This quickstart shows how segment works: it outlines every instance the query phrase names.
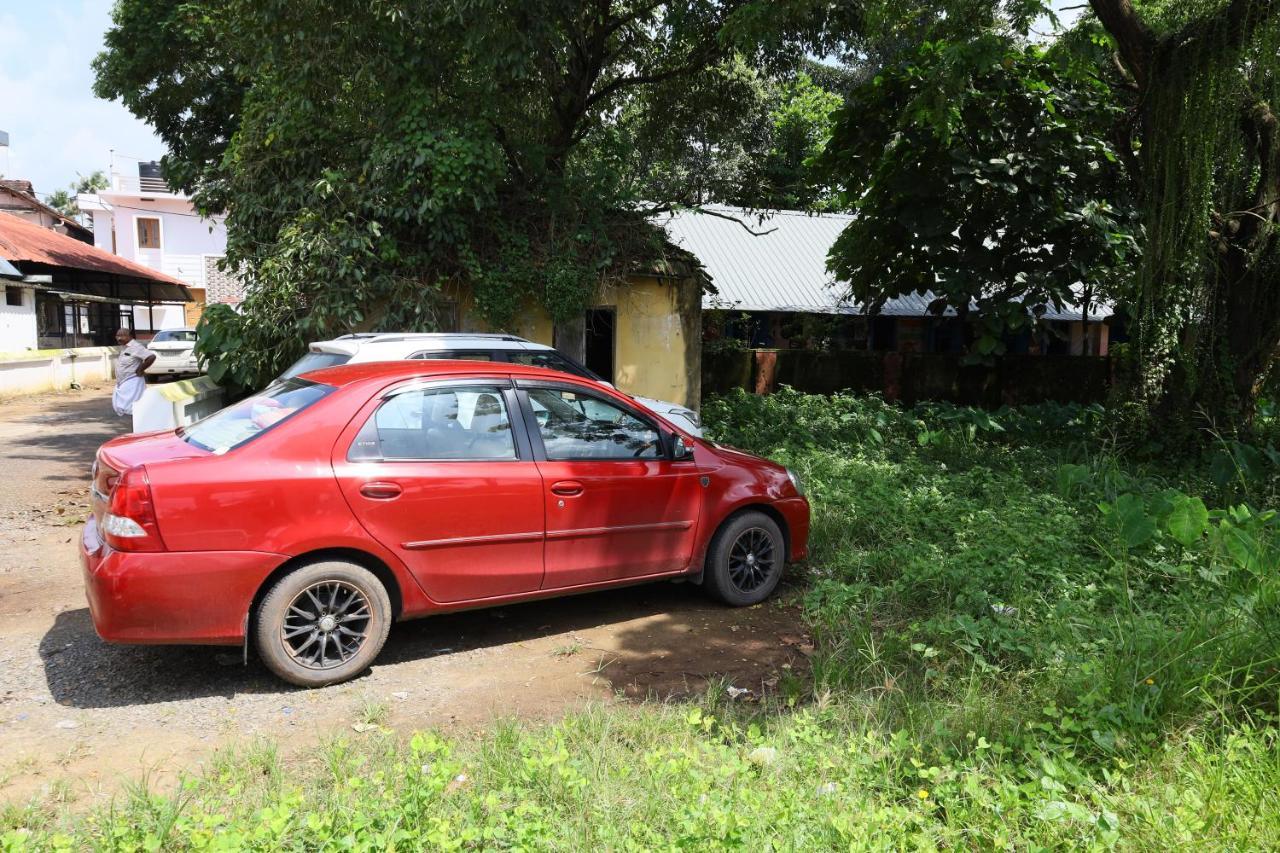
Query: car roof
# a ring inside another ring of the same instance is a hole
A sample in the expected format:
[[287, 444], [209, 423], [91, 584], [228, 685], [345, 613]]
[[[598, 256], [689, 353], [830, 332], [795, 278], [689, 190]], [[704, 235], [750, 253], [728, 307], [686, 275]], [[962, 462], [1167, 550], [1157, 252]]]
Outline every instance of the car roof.
[[583, 377], [544, 368], [507, 363], [481, 362], [470, 360], [431, 360], [371, 361], [323, 368], [300, 374], [297, 378], [328, 385], [341, 387], [374, 380], [390, 380], [417, 378], [447, 378], [452, 376], [479, 375], [553, 379], [591, 385], [601, 385]]
[[548, 350], [553, 349], [545, 344], [535, 343], [514, 335], [461, 332], [444, 333], [369, 333], [345, 335], [331, 340], [311, 342], [308, 347], [309, 352], [337, 352], [355, 356], [376, 352], [383, 356], [389, 351], [401, 357], [419, 351], [460, 349], [475, 350]]

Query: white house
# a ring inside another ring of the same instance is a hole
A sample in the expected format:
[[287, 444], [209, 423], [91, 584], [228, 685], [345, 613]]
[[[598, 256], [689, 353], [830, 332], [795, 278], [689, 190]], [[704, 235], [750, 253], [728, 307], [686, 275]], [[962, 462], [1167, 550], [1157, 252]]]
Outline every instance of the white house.
[[110, 187], [98, 193], [78, 195], [78, 206], [92, 217], [95, 246], [183, 281], [195, 300], [184, 309], [177, 307], [157, 307], [154, 323], [147, 317], [138, 317], [137, 327], [160, 329], [195, 324], [207, 302], [236, 305], [243, 300], [243, 287], [235, 277], [217, 269], [226, 251], [226, 230], [223, 216], [204, 218], [196, 211], [189, 196], [170, 189], [161, 176], [158, 162], [123, 158], [113, 153], [109, 173]]

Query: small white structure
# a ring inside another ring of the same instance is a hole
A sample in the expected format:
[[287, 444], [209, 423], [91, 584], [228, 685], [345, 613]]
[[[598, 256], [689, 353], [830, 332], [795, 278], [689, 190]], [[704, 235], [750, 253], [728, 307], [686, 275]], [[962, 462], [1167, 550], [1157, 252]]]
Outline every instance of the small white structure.
[[76, 202], [92, 217], [95, 246], [183, 281], [187, 285], [195, 301], [186, 307], [155, 308], [155, 322], [148, 316], [136, 317], [136, 327], [159, 330], [195, 325], [206, 302], [238, 305], [243, 299], [243, 287], [236, 278], [217, 269], [227, 249], [224, 216], [201, 217], [189, 197], [166, 186], [158, 162], [124, 158], [112, 152], [108, 189], [95, 194], [80, 194]]
[[224, 404], [224, 391], [206, 376], [201, 376], [194, 379], [148, 386], [142, 396], [134, 405], [132, 416], [134, 433], [158, 430], [167, 430], [189, 425], [210, 415], [222, 408]]
[[4, 258], [0, 258], [0, 311], [0, 354], [7, 350], [17, 351], [34, 350], [38, 345], [37, 325], [34, 288], [22, 284], [24, 274]]

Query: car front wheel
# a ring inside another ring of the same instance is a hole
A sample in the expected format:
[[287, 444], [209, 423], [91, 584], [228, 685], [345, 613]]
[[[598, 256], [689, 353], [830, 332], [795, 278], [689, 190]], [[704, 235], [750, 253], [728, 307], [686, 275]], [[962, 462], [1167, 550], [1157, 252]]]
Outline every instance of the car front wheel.
[[773, 592], [782, 575], [786, 555], [784, 538], [778, 526], [769, 516], [757, 511], [747, 511], [731, 518], [718, 530], [709, 547], [704, 572], [703, 588], [714, 598], [734, 606], [748, 606], [761, 602]]
[[367, 669], [384, 645], [390, 626], [392, 612], [389, 597], [382, 583], [369, 570], [352, 563], [328, 561], [305, 566], [279, 579], [266, 594], [258, 609], [254, 631], [256, 648], [265, 665], [276, 675], [297, 686], [318, 687], [346, 681]]

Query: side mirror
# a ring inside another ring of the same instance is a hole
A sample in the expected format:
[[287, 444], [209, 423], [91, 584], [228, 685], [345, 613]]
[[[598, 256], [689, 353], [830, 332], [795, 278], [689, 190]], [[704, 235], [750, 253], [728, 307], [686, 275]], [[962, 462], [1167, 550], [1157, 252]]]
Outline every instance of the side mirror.
[[678, 435], [673, 435], [672, 446], [672, 459], [676, 461], [686, 460], [692, 458], [693, 454], [693, 450], [685, 441], [683, 437]]

